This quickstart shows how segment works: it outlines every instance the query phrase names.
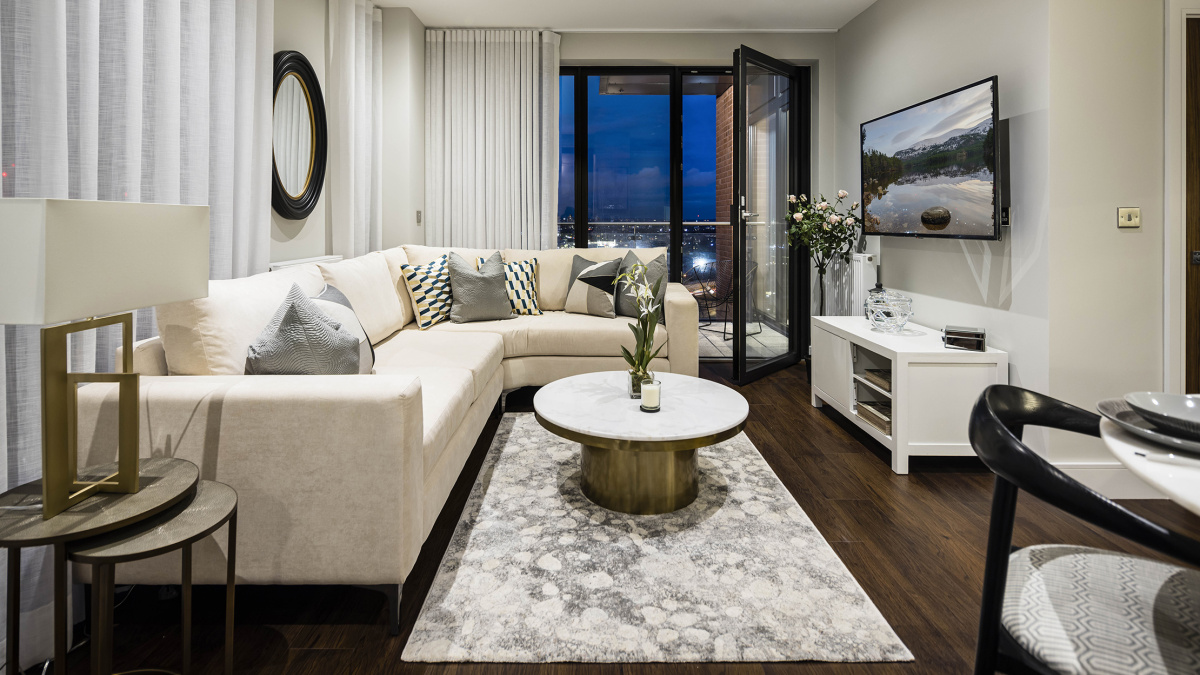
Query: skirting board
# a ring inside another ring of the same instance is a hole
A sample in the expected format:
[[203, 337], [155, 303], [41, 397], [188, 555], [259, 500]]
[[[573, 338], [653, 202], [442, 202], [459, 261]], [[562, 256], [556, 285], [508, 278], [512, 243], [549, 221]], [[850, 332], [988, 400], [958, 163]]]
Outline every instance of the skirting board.
[[1055, 463], [1056, 467], [1072, 478], [1084, 484], [1111, 499], [1167, 499], [1162, 493], [1148, 485], [1118, 462], [1067, 462]]

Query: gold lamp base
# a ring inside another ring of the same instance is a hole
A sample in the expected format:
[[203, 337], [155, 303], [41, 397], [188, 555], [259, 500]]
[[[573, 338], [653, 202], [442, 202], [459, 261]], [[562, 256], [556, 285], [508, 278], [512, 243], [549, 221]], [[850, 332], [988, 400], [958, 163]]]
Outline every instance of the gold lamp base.
[[[133, 313], [108, 316], [41, 329], [42, 370], [41, 375], [42, 414], [43, 519], [49, 519], [98, 492], [135, 493], [139, 490], [138, 472], [139, 394], [138, 375], [132, 369]], [[79, 384], [93, 382], [118, 383], [119, 389], [118, 471], [97, 481], [81, 482], [78, 477], [77, 433], [77, 392]], [[68, 335], [75, 333], [117, 324], [123, 327], [121, 373], [69, 373]]]

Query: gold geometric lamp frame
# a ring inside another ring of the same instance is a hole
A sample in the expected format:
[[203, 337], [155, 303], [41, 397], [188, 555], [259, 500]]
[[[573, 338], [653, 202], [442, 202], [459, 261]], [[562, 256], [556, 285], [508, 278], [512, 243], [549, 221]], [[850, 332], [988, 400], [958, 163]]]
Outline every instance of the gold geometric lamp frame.
[[[41, 375], [42, 413], [43, 519], [49, 519], [98, 492], [135, 493], [139, 490], [139, 377], [132, 367], [133, 313], [91, 319], [41, 329], [42, 370]], [[80, 481], [78, 474], [78, 384], [99, 382], [118, 384], [118, 472], [93, 481]], [[122, 356], [121, 373], [69, 373], [68, 335], [118, 324], [122, 326]]]

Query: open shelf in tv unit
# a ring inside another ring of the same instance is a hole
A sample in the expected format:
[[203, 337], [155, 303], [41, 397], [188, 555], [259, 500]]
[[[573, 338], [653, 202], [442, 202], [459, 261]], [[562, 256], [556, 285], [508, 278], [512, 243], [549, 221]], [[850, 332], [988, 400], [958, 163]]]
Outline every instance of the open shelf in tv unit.
[[[863, 316], [843, 317], [812, 317], [812, 403], [815, 407], [830, 406], [892, 452], [892, 469], [899, 474], [907, 474], [910, 456], [974, 456], [966, 432], [971, 408], [985, 387], [1008, 382], [1008, 354], [992, 347], [983, 353], [946, 349], [942, 343], [940, 330], [910, 323], [899, 335], [875, 331]], [[890, 413], [890, 434], [867, 418], [872, 412], [859, 410], [866, 402]]]

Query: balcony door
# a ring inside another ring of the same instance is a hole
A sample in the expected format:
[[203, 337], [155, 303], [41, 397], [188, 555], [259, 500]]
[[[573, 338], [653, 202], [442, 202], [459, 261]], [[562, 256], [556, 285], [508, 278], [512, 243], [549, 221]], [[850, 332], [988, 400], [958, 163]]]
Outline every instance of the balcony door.
[[798, 362], [807, 339], [808, 315], [806, 285], [808, 266], [806, 253], [788, 245], [788, 195], [807, 192], [807, 180], [800, 157], [808, 155], [799, 142], [807, 125], [807, 72], [744, 46], [734, 53], [735, 155], [734, 203], [730, 212], [730, 222], [735, 223], [733, 276], [738, 287], [734, 295], [733, 355], [735, 379], [744, 384]]

